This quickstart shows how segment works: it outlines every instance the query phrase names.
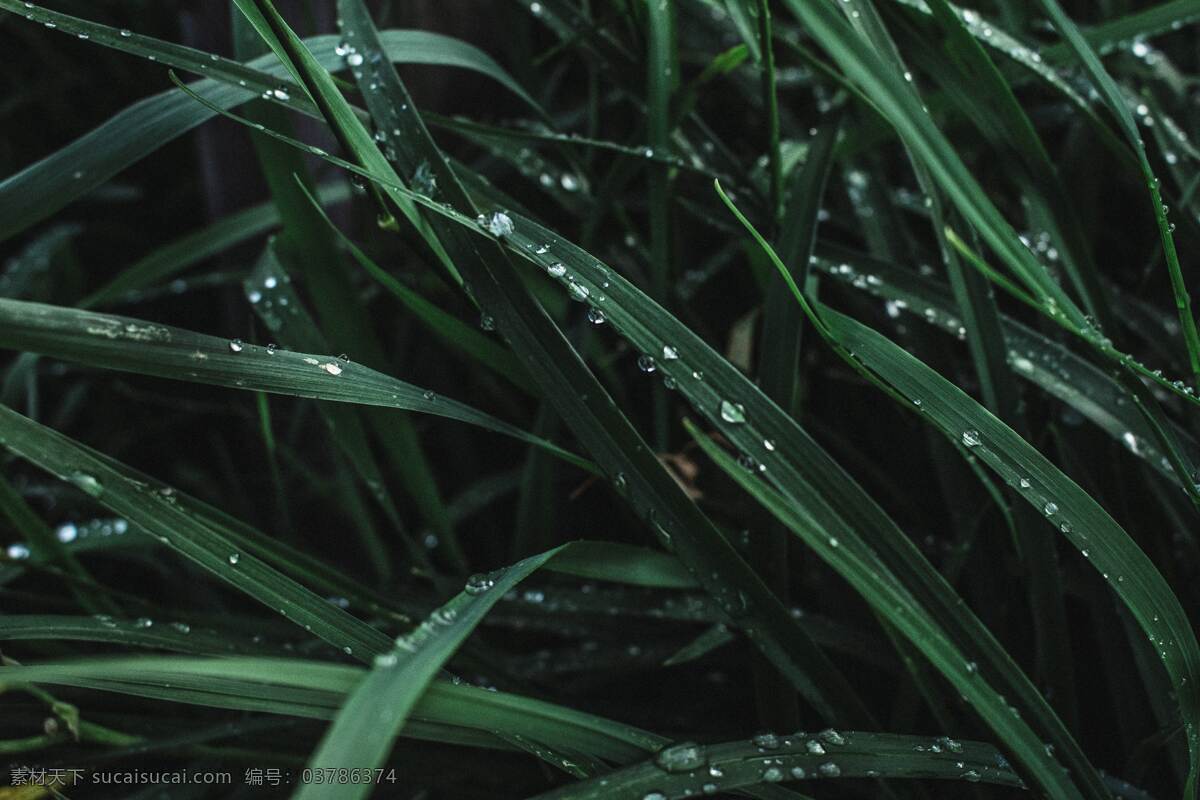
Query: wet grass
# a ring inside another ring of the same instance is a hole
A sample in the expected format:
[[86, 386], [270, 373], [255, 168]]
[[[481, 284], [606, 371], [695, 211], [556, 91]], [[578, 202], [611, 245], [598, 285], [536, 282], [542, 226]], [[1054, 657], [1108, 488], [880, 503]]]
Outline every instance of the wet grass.
[[1194, 798], [1200, 754], [1200, 649], [1196, 637], [1199, 342], [1188, 296], [1200, 234], [1196, 4], [991, 3], [965, 10], [940, 0], [528, 2], [420, 14], [395, 4], [219, 2], [206, 9], [0, 1], [0, 40], [8, 70], [0, 188], [0, 347], [0, 464], [0, 742], [13, 784], [57, 774], [62, 796], [132, 796], [103, 777], [127, 770], [228, 772], [229, 786], [146, 787], [137, 795], [468, 798], [897, 797]]

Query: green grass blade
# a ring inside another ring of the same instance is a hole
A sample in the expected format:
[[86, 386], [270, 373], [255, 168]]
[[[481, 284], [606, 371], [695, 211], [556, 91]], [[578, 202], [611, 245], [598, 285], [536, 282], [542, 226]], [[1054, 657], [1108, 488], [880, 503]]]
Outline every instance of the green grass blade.
[[[316, 770], [355, 767], [376, 768], [389, 754], [394, 739], [420, 697], [441, 668], [499, 599], [527, 576], [553, 558], [559, 550], [551, 550], [492, 573], [470, 577], [465, 590], [435, 611], [417, 628], [397, 639], [394, 648], [376, 658], [372, 670], [350, 695], [309, 761], [309, 768]], [[302, 800], [318, 797], [363, 798], [374, 788], [367, 784], [351, 785], [332, 791], [327, 787], [312, 784], [301, 789], [296, 796]]]
[[[270, 241], [260, 257], [258, 265], [243, 282], [247, 298], [266, 326], [287, 348], [303, 351], [329, 351], [329, 346], [304, 307], [300, 298], [292, 287], [290, 277], [280, 261], [276, 241]], [[342, 451], [358, 473], [369, 493], [379, 505], [392, 527], [405, 545], [411, 562], [421, 568], [430, 569], [425, 550], [407, 533], [395, 504], [387, 491], [383, 474], [371, 450], [363, 423], [352, 406], [334, 403], [321, 403], [319, 410], [329, 429], [331, 439]], [[387, 548], [373, 529], [365, 528], [357, 532], [375, 570], [384, 580], [392, 574]]]
[[[41, 683], [99, 689], [178, 702], [323, 719], [331, 717], [367, 673], [362, 668], [297, 659], [231, 657], [222, 658], [142, 657], [136, 659], [114, 658], [24, 666], [0, 666], [0, 674], [8, 684]], [[567, 747], [617, 763], [628, 763], [665, 744], [668, 740], [634, 727], [531, 698], [438, 680], [429, 686], [413, 710], [413, 721], [458, 727], [476, 731], [502, 730]]]
[[[512, 268], [490, 244], [482, 245], [472, 238], [479, 233], [443, 223], [441, 214], [430, 222], [470, 284], [479, 305], [496, 319], [497, 328], [521, 357], [528, 360], [527, 368], [565, 421], [611, 479], [620, 484], [633, 507], [657, 529], [721, 604], [727, 607], [750, 636], [820, 709], [831, 715], [862, 715], [845, 683], [717, 531], [665, 471], [551, 321], [511, 275]], [[388, 64], [379, 64], [379, 69], [362, 73], [378, 82], [377, 90], [366, 89], [366, 98], [382, 129], [401, 133], [388, 136], [403, 170], [412, 175], [422, 162], [431, 166], [445, 199], [458, 208], [470, 208], [470, 202], [433, 143], [398, 77]], [[273, 29], [285, 35], [289, 56], [302, 65], [311, 90], [342, 139], [368, 170], [391, 179], [383, 188], [395, 199], [408, 201], [409, 195], [396, 191], [396, 174], [327, 76], [277, 16], [272, 18]], [[356, 46], [367, 57], [379, 47], [369, 18], [361, 4], [344, 2], [338, 7]]]
[[524, 390], [528, 389], [524, 368], [512, 353], [481, 333], [478, 329], [463, 322], [425, 298], [381, 267], [339, 229], [334, 224], [310, 195], [312, 201], [324, 220], [339, 237], [343, 245], [364, 270], [383, 287], [398, 299], [416, 318], [445, 343]]
[[930, 779], [985, 783], [1011, 787], [1023, 787], [1020, 778], [1009, 768], [1002, 754], [988, 744], [950, 739], [830, 730], [784, 737], [764, 735], [755, 739], [709, 745], [682, 743], [665, 748], [653, 759], [538, 795], [535, 800], [640, 800], [646, 797], [692, 796], [698, 792], [705, 795], [731, 791], [756, 784], [782, 781], [807, 786], [809, 781], [828, 781], [847, 778]]
[[[189, 268], [240, 243], [272, 229], [280, 224], [279, 210], [272, 204], [266, 203], [238, 212], [184, 236], [145, 255], [77, 304], [81, 308], [94, 308], [114, 304], [129, 296], [172, 278]], [[317, 195], [321, 203], [336, 204], [346, 201], [350, 194], [350, 188], [344, 181], [318, 187]]]
[[244, 554], [222, 533], [182, 510], [176, 503], [174, 489], [155, 490], [58, 433], [0, 405], [0, 442], [5, 448], [85, 492], [104, 505], [232, 587], [245, 593], [339, 649], [366, 659], [387, 648], [388, 638], [280, 573], [251, 554]]
[[[1127, 391], [1107, 373], [1065, 347], [1006, 315], [1001, 315], [1001, 323], [1007, 348], [1007, 357], [1017, 375], [1074, 409], [1171, 481], [1181, 483], [1177, 473], [1164, 467], [1168, 463], [1143, 419], [1129, 404]], [[893, 264], [871, 259], [841, 248], [832, 248], [813, 261], [814, 268], [824, 275], [883, 299], [890, 314], [908, 313], [911, 317], [956, 336], [960, 323], [947, 288]], [[1172, 432], [1191, 462], [1200, 457], [1200, 448], [1188, 433], [1172, 424]]]
[[144, 617], [133, 620], [119, 619], [106, 615], [79, 617], [62, 615], [14, 614], [0, 617], [0, 641], [76, 641], [101, 642], [125, 646], [150, 648], [197, 655], [266, 655], [274, 648], [254, 643], [248, 638], [240, 638], [230, 632], [200, 629], [183, 622], [168, 622]]
[[864, 540], [824, 526], [802, 508], [788, 501], [786, 497], [745, 469], [693, 425], [689, 425], [689, 430], [705, 452], [732, 478], [815, 551], [817, 555], [848, 581], [876, 612], [893, 624], [967, 700], [1047, 797], [1075, 798], [1080, 795], [1060, 766], [1049, 755], [1035, 733], [1011, 708], [1003, 697], [980, 676], [978, 666], [959, 650], [916, 598], [905, 590]]
[[67, 308], [0, 299], [0, 347], [26, 350], [106, 368], [228, 387], [429, 413], [473, 424], [546, 448], [578, 466], [585, 462], [551, 444], [465, 405], [334, 356], [318, 356], [258, 346], [129, 318]]
[[[1191, 624], [1176, 597], [1148, 557], [1099, 504], [1016, 433], [948, 381], [878, 333], [830, 309], [821, 310], [833, 334], [869, 368], [910, 401], [921, 400], [922, 416], [952, 438], [957, 437], [1010, 485], [1016, 487], [1018, 496], [1035, 508], [1080, 551], [1120, 597], [1156, 648], [1175, 688], [1179, 710], [1187, 730], [1193, 765], [1200, 754], [1197, 724], [1200, 719], [1200, 689], [1196, 689], [1200, 666], [1200, 648]], [[1194, 792], [1195, 777], [1189, 779], [1188, 793]]]
[[[144, 99], [121, 111], [105, 123], [47, 157], [0, 181], [0, 242], [37, 223], [107, 181], [111, 177], [211, 118], [214, 112], [193, 102], [183, 91], [172, 90]], [[479, 59], [469, 58], [459, 47], [445, 46], [447, 38], [424, 31], [390, 30], [380, 34], [388, 57], [408, 62], [471, 68], [489, 75], [502, 74]], [[273, 55], [267, 55], [246, 64], [260, 75], [254, 89], [208, 77], [191, 85], [203, 98], [225, 110], [274, 90], [288, 73]], [[342, 65], [342, 57], [335, 52], [341, 37], [325, 34], [305, 41], [321, 64], [333, 69]]]
[[860, 38], [827, 4], [804, 0], [787, 0], [786, 4], [895, 129], [905, 144], [926, 169], [963, 217], [975, 227], [990, 247], [1013, 272], [1043, 302], [1052, 304], [1078, 326], [1086, 327], [1085, 317], [1021, 242], [1013, 229], [986, 195], [917, 99], [902, 76], [891, 69], [874, 48], [864, 47]]
[[[1159, 184], [1147, 157], [1144, 142], [1137, 128], [1137, 124], [1120, 89], [1104, 69], [1098, 57], [1056, 0], [1040, 0], [1041, 5], [1056, 28], [1081, 61], [1093, 84], [1118, 122], [1121, 131], [1135, 152], [1150, 195], [1152, 209], [1159, 231], [1173, 293], [1194, 378], [1200, 381], [1200, 336], [1191, 307], [1191, 300], [1179, 261], [1172, 232], [1174, 227], [1168, 220]], [[1200, 768], [1193, 759], [1193, 769]]]

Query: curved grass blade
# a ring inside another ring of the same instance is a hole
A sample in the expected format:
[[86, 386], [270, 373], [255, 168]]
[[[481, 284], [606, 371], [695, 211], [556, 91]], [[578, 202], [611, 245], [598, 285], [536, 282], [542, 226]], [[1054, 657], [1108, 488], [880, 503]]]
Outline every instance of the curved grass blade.
[[413, 315], [448, 345], [473, 359], [523, 390], [529, 389], [524, 368], [512, 353], [478, 331], [440, 308], [400, 281], [377, 264], [359, 247], [337, 227], [311, 195], [310, 199], [322, 218], [363, 269], [375, 280], [404, 304]]
[[[959, 389], [882, 335], [825, 307], [820, 312], [833, 337], [855, 354], [856, 358], [910, 401], [921, 400], [921, 414], [951, 438], [958, 438], [1010, 485], [1017, 488], [1017, 494], [1046, 517], [1103, 576], [1153, 643], [1174, 685], [1180, 714], [1186, 728], [1193, 766], [1200, 755], [1200, 647], [1188, 618], [1170, 588], [1142, 550], [1099, 504], [1022, 438]], [[1190, 796], [1195, 790], [1194, 772], [1184, 794]]]
[[[169, 90], [129, 106], [105, 123], [47, 157], [0, 181], [0, 242], [46, 218], [115, 175], [213, 116], [211, 109], [195, 104], [184, 92]], [[505, 73], [470, 45], [425, 31], [389, 30], [380, 34], [386, 56], [405, 62], [462, 67], [495, 77]], [[301, 94], [285, 92], [287, 100], [281, 101], [275, 91], [288, 72], [273, 54], [249, 61], [245, 66], [259, 73], [255, 87], [242, 87], [235, 82], [206, 78], [191, 85], [192, 89], [219, 108], [228, 109], [269, 92], [273, 101], [292, 103]], [[315, 58], [326, 68], [342, 67], [344, 57], [336, 52], [341, 37], [326, 35], [305, 40]], [[0, 0], [7, 5], [24, 5], [10, 0]], [[200, 62], [212, 60], [206, 54]]]
[[156, 622], [148, 618], [133, 620], [116, 619], [106, 615], [80, 617], [59, 615], [14, 614], [0, 616], [0, 640], [16, 641], [65, 640], [96, 642], [158, 649], [200, 655], [266, 655], [271, 648], [232, 636], [228, 632], [196, 629], [183, 622]]
[[[464, 591], [436, 610], [419, 627], [397, 638], [394, 649], [376, 657], [373, 669], [350, 695], [308, 763], [313, 770], [348, 767], [375, 768], [389, 755], [393, 740], [429, 683], [496, 603], [538, 568], [551, 568], [576, 574], [582, 570], [585, 574], [632, 583], [647, 579], [637, 574], [648, 566], [655, 585], [662, 585], [664, 574], [668, 581], [680, 581], [679, 569], [655, 569], [656, 554], [606, 543], [573, 542], [487, 574], [472, 575]], [[364, 798], [371, 787], [361, 785], [343, 788], [336, 796], [348, 798]], [[324, 796], [325, 787], [303, 788], [296, 797]]]
[[[731, 365], [617, 274], [585, 252], [531, 221], [512, 214], [514, 231], [502, 240], [511, 250], [547, 270], [574, 294], [600, 305], [617, 330], [644, 351], [655, 352], [666, 346], [687, 357], [663, 360], [658, 367], [674, 380], [689, 400], [745, 452], [750, 452], [775, 474], [782, 471], [795, 481], [788, 484], [802, 494], [789, 496], [833, 520], [845, 514], [851, 527], [871, 531], [889, 566], [897, 570], [952, 636], [982, 661], [1015, 698], [1019, 706], [1077, 769], [1092, 769], [1046, 701], [974, 615], [968, 613], [942, 578], [865, 493], [789, 419], [775, 416], [779, 412]], [[352, 169], [446, 217], [483, 233], [463, 216], [400, 188], [396, 180], [347, 164]], [[760, 417], [755, 425], [747, 425], [746, 407]], [[820, 497], [837, 498], [837, 513]], [[705, 374], [719, 376], [711, 382]], [[1043, 757], [1040, 747], [1033, 757]]]
[[[560, 548], [525, 559], [510, 567], [487, 574], [472, 576], [463, 591], [434, 612], [414, 630], [397, 638], [394, 649], [377, 657], [369, 674], [352, 692], [309, 761], [309, 768], [316, 770], [356, 767], [377, 768], [389, 754], [393, 741], [419, 698], [441, 668], [499, 599], [527, 576], [553, 558]], [[296, 797], [301, 800], [319, 797], [363, 798], [374, 788], [365, 784], [348, 786], [331, 793], [327, 787], [311, 784], [301, 788]]]
[[[518, 281], [511, 280], [513, 267], [492, 244], [481, 245], [473, 236], [482, 230], [466, 231], [440, 214], [429, 221], [457, 267], [472, 286], [475, 299], [520, 356], [528, 361], [527, 368], [571, 429], [614, 481], [621, 484], [633, 507], [644, 516], [751, 637], [825, 715], [864, 717], [865, 713], [840, 674], [794, 624], [787, 613], [666, 472], [559, 331]], [[430, 137], [394, 69], [371, 56], [381, 45], [362, 3], [343, 2], [338, 5], [349, 38], [374, 68], [363, 72], [366, 98], [380, 128], [401, 133], [388, 136], [404, 173], [412, 175], [423, 162], [434, 172], [443, 198], [459, 209], [471, 209], [470, 201]], [[302, 67], [310, 90], [344, 143], [369, 172], [383, 177], [382, 187], [398, 204], [409, 201], [409, 195], [393, 188], [400, 184], [397, 174], [337, 90], [328, 74], [309, 54], [268, 2], [260, 5], [287, 49], [287, 55]]]
[[[1152, 209], [1157, 225], [1192, 371], [1195, 378], [1200, 381], [1200, 336], [1191, 307], [1191, 298], [1185, 283], [1172, 234], [1173, 226], [1168, 220], [1159, 185], [1147, 156], [1144, 141], [1138, 131], [1136, 123], [1121, 90], [1105, 70], [1099, 59], [1056, 0], [1039, 0], [1049, 18], [1082, 63], [1092, 82], [1117, 120], [1121, 131], [1136, 154], [1140, 168], [1150, 194]], [[1200, 768], [1193, 758], [1193, 771]], [[1193, 779], [1200, 778], [1194, 772]]]
[[[325, 719], [331, 717], [366, 674], [363, 668], [297, 659], [234, 657], [217, 659], [142, 656], [138, 658], [97, 659], [26, 666], [0, 667], [0, 678], [10, 685], [42, 683], [81, 687], [214, 707]], [[439, 680], [431, 683], [413, 709], [410, 724], [429, 723], [474, 731], [502, 730], [565, 747], [618, 763], [629, 763], [662, 746], [668, 740], [638, 728], [535, 699]], [[492, 746], [504, 746], [500, 740], [491, 739]]]
[[0, 442], [6, 449], [89, 494], [100, 503], [236, 589], [246, 593], [318, 637], [361, 659], [387, 649], [389, 638], [280, 573], [251, 554], [244, 554], [217, 529], [210, 527], [178, 506], [173, 488], [156, 489], [93, 454], [70, 439], [0, 405]]
[[789, 736], [761, 735], [752, 739], [711, 745], [684, 743], [664, 748], [656, 758], [537, 795], [535, 800], [642, 800], [649, 797], [681, 798], [727, 792], [765, 782], [801, 782], [856, 778], [953, 780], [1021, 788], [1023, 784], [998, 750], [984, 743], [951, 739], [829, 730], [808, 735], [801, 733]]
[[705, 452], [744, 489], [809, 545], [819, 556], [852, 585], [879, 615], [894, 625], [973, 706], [981, 719], [1006, 746], [1047, 797], [1077, 798], [1081, 796], [1060, 766], [1050, 757], [1034, 732], [1012, 709], [1004, 698], [981, 677], [978, 666], [960, 651], [915, 597], [908, 592], [864, 540], [852, 533], [826, 527], [806, 511], [740, 465], [692, 424], [688, 423], [689, 430]]
[[864, 47], [859, 37], [831, 6], [812, 0], [787, 0], [786, 4], [895, 129], [902, 140], [966, 220], [971, 223], [1001, 260], [1043, 304], [1051, 305], [1081, 329], [1090, 327], [1083, 314], [1020, 241], [1018, 236], [970, 173], [901, 75], [892, 70], [874, 48]]
[[357, 364], [351, 364], [331, 356], [317, 356], [251, 345], [130, 318], [54, 306], [0, 299], [0, 347], [31, 351], [104, 368], [250, 390], [422, 412], [466, 422], [543, 447], [572, 464], [587, 469], [587, 462], [522, 430], [461, 404]]
[[[329, 346], [293, 290], [290, 277], [281, 264], [276, 240], [272, 239], [265, 248], [254, 271], [243, 282], [247, 298], [268, 329], [287, 347], [306, 352], [329, 351]], [[432, 572], [426, 552], [406, 531], [398, 510], [387, 491], [382, 472], [372, 452], [360, 417], [352, 406], [334, 403], [324, 403], [318, 408], [334, 442], [344, 453], [404, 544], [413, 564]], [[358, 534], [375, 569], [382, 579], [390, 578], [391, 570], [387, 548], [372, 527], [364, 526]]]
[[[1130, 406], [1126, 390], [1105, 372], [1067, 348], [1003, 314], [1000, 320], [1007, 348], [1007, 357], [1016, 374], [1077, 411], [1164, 476], [1177, 483], [1181, 480], [1155, 442], [1155, 438], [1142, 417]], [[814, 268], [834, 279], [883, 299], [889, 317], [905, 313], [956, 336], [961, 324], [945, 288], [911, 271], [840, 248], [831, 247], [813, 261]], [[1200, 458], [1200, 448], [1186, 431], [1172, 424], [1172, 432], [1191, 463]]]

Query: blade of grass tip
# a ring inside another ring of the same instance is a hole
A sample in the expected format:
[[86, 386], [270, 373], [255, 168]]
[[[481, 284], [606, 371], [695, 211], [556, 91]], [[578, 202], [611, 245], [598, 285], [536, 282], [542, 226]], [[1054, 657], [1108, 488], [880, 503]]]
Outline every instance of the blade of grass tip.
[[[671, 152], [671, 101], [678, 82], [679, 63], [676, 50], [675, 7], [673, 3], [650, 2], [646, 4], [647, 40], [647, 136], [650, 148], [659, 153]], [[665, 165], [650, 164], [647, 169], [651, 260], [650, 271], [652, 294], [660, 303], [670, 305], [669, 292], [674, 273], [674, 256], [671, 173]], [[656, 384], [653, 389], [654, 437], [657, 448], [661, 451], [669, 450], [669, 400], [665, 388]]]
[[[787, 613], [659, 463], [558, 330], [517, 281], [511, 280], [513, 266], [491, 244], [483, 248], [474, 240], [484, 232], [477, 226], [468, 232], [439, 202], [426, 205], [438, 215], [430, 220], [469, 279], [479, 304], [496, 319], [497, 327], [517, 353], [528, 360], [528, 369], [564, 420], [653, 529], [695, 573], [717, 602], [729, 610], [756, 645], [767, 651], [817, 708], [832, 717], [869, 719], [841, 675], [800, 631]], [[422, 162], [431, 165], [443, 197], [456, 207], [470, 208], [470, 201], [430, 138], [396, 72], [387, 64], [377, 64], [368, 57], [379, 48], [370, 18], [361, 3], [343, 0], [338, 8], [356, 47], [367, 50], [368, 70], [363, 70], [364, 79], [379, 85], [363, 91], [383, 130], [401, 129], [400, 135], [388, 137], [405, 172], [412, 175]], [[391, 197], [405, 197], [394, 171], [322, 69], [312, 59], [271, 6], [261, 0], [278, 32], [283, 33], [291, 56], [305, 66], [313, 93], [350, 151], [368, 167], [371, 174], [385, 176], [382, 186]], [[483, 219], [503, 233], [512, 218], [498, 212]]]
[[731, 642], [735, 641], [736, 636], [725, 623], [718, 623], [711, 626], [690, 642], [682, 647], [662, 662], [663, 667], [670, 667], [692, 662], [701, 658]]
[[22, 533], [29, 545], [29, 558], [58, 566], [67, 573], [80, 579], [83, 583], [70, 581], [70, 589], [81, 608], [90, 613], [119, 613], [118, 607], [106, 596], [89, 591], [86, 587], [94, 582], [87, 571], [51, 529], [29, 506], [19, 492], [4, 476], [0, 475], [0, 513], [10, 522], [14, 529]]
[[[1019, 695], [1019, 699], [1051, 739], [1055, 742], [1093, 797], [1104, 797], [1099, 777], [1051, 708], [985, 631], [974, 629], [978, 622], [963, 609], [960, 599], [950, 617], [930, 618], [926, 622], [937, 627], [939, 635], [948, 621], [963, 626], [962, 634], [995, 662], [1008, 686]], [[862, 376], [894, 400], [906, 407], [910, 400], [869, 371], [836, 337], [817, 310], [801, 291], [776, 253], [716, 183], [715, 188], [720, 198], [767, 254], [800, 306], [826, 342]], [[1053, 795], [1078, 796], [1078, 788], [1064, 781], [1062, 773], [1051, 755], [1035, 745], [1039, 737], [1026, 727], [1002, 732], [981, 710], [981, 715], [1018, 757], [1028, 774]], [[818, 550], [826, 561], [839, 568], [829, 556], [845, 549], [838, 546], [839, 537], [820, 533], [820, 525], [813, 531], [815, 520], [805, 512], [800, 512], [790, 521], [772, 509], [777, 517]], [[920, 642], [912, 639], [914, 631], [895, 619], [893, 606], [876, 602], [879, 598], [865, 597], [872, 606], [909, 638], [952, 683], [956, 677]], [[934, 594], [923, 593], [927, 602], [946, 603], [949, 599], [938, 592], [940, 576], [930, 575], [926, 578]], [[999, 697], [1002, 705], [1008, 704], [986, 684], [979, 701], [991, 704]], [[765, 489], [750, 491], [770, 507], [778, 496]], [[907, 559], [900, 562], [905, 568], [917, 570], [926, 565], [918, 559]], [[846, 531], [847, 545], [860, 546], [864, 542]], [[768, 472], [769, 478], [782, 490], [784, 486], [773, 472]], [[752, 487], [737, 474], [736, 479], [746, 488]], [[911, 590], [897, 582], [897, 588], [906, 594]], [[730, 458], [718, 450], [714, 458], [725, 459]], [[957, 651], [958, 646], [946, 639], [945, 644]], [[850, 580], [850, 572], [839, 569], [843, 576]], [[716, 447], [706, 447], [711, 457]], [[880, 569], [889, 570], [881, 561]], [[878, 558], [872, 552], [870, 560]], [[888, 542], [878, 542], [877, 547]]]
[[1117, 121], [1121, 131], [1134, 150], [1150, 195], [1152, 209], [1159, 231], [1173, 294], [1194, 379], [1200, 382], [1200, 338], [1191, 306], [1191, 298], [1186, 286], [1172, 234], [1174, 226], [1168, 221], [1166, 207], [1163, 202], [1159, 182], [1149, 162], [1143, 140], [1137, 129], [1137, 124], [1120, 89], [1106, 71], [1097, 56], [1073, 22], [1055, 0], [1038, 0], [1048, 17], [1081, 62], [1092, 83]]
[[276, 350], [131, 318], [0, 298], [0, 347], [30, 351], [95, 366], [186, 381], [309, 398], [428, 413], [473, 424], [546, 448], [570, 462], [590, 471], [590, 462], [466, 405], [339, 358]]
[[[416, 629], [398, 638], [393, 648], [375, 659], [373, 668], [349, 696], [308, 762], [309, 768], [317, 771], [342, 768], [352, 764], [369, 769], [377, 768], [390, 753], [393, 742], [420, 696], [439, 671], [496, 603], [526, 577], [553, 558], [560, 548], [525, 559], [510, 567], [469, 578], [464, 590], [434, 612]], [[366, 784], [341, 788], [335, 795], [348, 800], [366, 797], [375, 787]], [[327, 787], [308, 783], [294, 796], [299, 800], [330, 796]]]
[[304, 629], [349, 654], [364, 660], [388, 648], [388, 638], [251, 555], [242, 553], [219, 532], [181, 509], [176, 503], [173, 488], [156, 491], [88, 452], [72, 440], [0, 405], [0, 442], [6, 449], [87, 493], [95, 500], [237, 590], [244, 592]]

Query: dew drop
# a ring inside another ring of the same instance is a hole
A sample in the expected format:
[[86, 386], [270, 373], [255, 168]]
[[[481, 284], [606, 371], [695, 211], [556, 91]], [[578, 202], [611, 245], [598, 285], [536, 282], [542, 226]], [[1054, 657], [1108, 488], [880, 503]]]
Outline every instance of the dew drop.
[[577, 302], [585, 302], [588, 298], [590, 294], [590, 290], [585, 285], [571, 281], [568, 285], [568, 292], [571, 299]]
[[763, 750], [773, 750], [779, 748], [780, 744], [779, 738], [775, 733], [761, 733], [754, 736], [751, 741], [753, 745]]
[[92, 475], [82, 472], [75, 472], [69, 478], [70, 482], [91, 496], [96, 497], [100, 496], [103, 492], [103, 487], [99, 480]]
[[975, 447], [980, 445], [982, 441], [980, 437], [979, 431], [972, 429], [964, 432], [961, 438], [963, 445], [967, 447]]
[[726, 422], [732, 424], [740, 424], [745, 422], [745, 410], [743, 405], [739, 403], [734, 403], [727, 400], [723, 400], [720, 405], [719, 411], [721, 419]]
[[234, 353], [241, 353], [244, 349], [244, 345], [241, 339], [233, 339], [228, 344], [230, 351]]
[[494, 587], [494, 580], [487, 575], [478, 573], [470, 576], [465, 585], [465, 590], [467, 594], [474, 595], [479, 595], [484, 593]]
[[239, 562], [240, 558], [240, 554], [235, 552], [228, 555], [228, 563], [231, 565], [235, 565]]
[[514, 227], [512, 219], [505, 213], [501, 211], [496, 211], [486, 215], [482, 214], [478, 216], [476, 221], [491, 234], [499, 238], [507, 237], [513, 233]]
[[689, 771], [703, 766], [705, 762], [705, 753], [702, 746], [693, 742], [685, 742], [664, 748], [655, 756], [655, 762], [658, 767], [669, 773], [676, 773]]

